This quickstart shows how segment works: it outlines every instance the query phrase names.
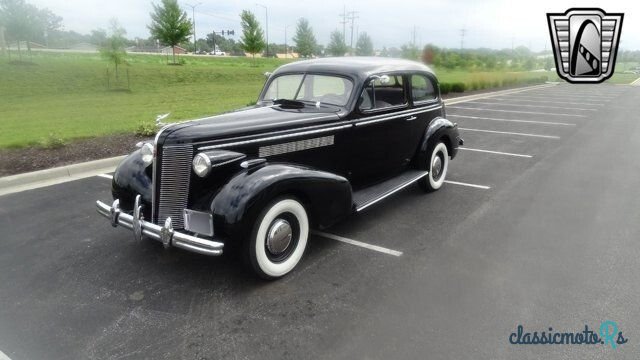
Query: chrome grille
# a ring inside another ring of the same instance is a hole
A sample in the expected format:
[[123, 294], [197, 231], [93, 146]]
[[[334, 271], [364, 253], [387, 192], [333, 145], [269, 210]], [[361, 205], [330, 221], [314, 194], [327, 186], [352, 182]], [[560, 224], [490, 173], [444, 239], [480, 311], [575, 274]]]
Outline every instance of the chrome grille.
[[160, 172], [160, 186], [158, 200], [158, 224], [163, 224], [168, 217], [171, 217], [174, 229], [184, 229], [183, 211], [187, 206], [189, 191], [193, 152], [192, 146], [187, 146], [174, 146], [164, 147], [162, 151], [161, 167]]

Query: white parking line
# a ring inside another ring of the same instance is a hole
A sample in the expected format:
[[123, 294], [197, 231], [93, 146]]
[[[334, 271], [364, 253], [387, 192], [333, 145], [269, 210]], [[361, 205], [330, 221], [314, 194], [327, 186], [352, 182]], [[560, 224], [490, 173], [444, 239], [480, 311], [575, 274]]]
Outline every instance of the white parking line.
[[109, 179], [113, 179], [113, 176], [108, 174], [100, 174], [96, 176], [104, 178]]
[[498, 118], [480, 117], [463, 115], [449, 114], [448, 113], [447, 117], [454, 117], [474, 119], [494, 121], [510, 122], [525, 123], [540, 124], [547, 125], [570, 126], [574, 126], [577, 124], [571, 123], [555, 122], [539, 121], [531, 120], [509, 119]]
[[511, 110], [493, 109], [483, 108], [463, 107], [455, 106], [451, 106], [447, 109], [462, 109], [473, 110], [486, 111], [507, 112], [512, 113], [535, 114], [540, 115], [557, 116], [580, 117], [586, 117], [586, 115], [569, 114], [559, 113], [536, 112], [523, 111]]
[[535, 137], [553, 139], [560, 139], [560, 137], [558, 136], [548, 135], [532, 134], [528, 133], [510, 132], [499, 131], [489, 130], [480, 129], [464, 128], [459, 128], [459, 130], [469, 131], [476, 132], [481, 132], [511, 135], [533, 137]]
[[312, 230], [312, 234], [349, 244], [357, 246], [382, 253], [398, 257], [404, 253], [403, 252], [382, 247], [347, 238], [332, 234], [327, 233], [320, 231]]
[[573, 99], [577, 99], [589, 101], [610, 101], [616, 97], [598, 96], [586, 96], [576, 95], [556, 94], [542, 94], [528, 93], [525, 97], [531, 97], [547, 99], [566, 99], [570, 100]]
[[474, 101], [469, 104], [473, 104], [490, 105], [507, 106], [526, 107], [543, 108], [564, 109], [568, 110], [591, 111], [598, 111], [598, 109], [575, 108], [571, 107], [552, 106], [546, 105], [541, 105], [519, 104], [512, 104], [497, 102], [478, 102]]
[[476, 188], [486, 190], [490, 189], [490, 187], [489, 186], [473, 184], [460, 182], [454, 181], [445, 180], [444, 183], [455, 185], [463, 186], [468, 187]]
[[639, 78], [630, 83], [630, 85], [639, 86], [640, 86], [640, 76]]
[[495, 97], [491, 99], [494, 100], [508, 101], [517, 102], [529, 102], [540, 103], [563, 104], [573, 105], [590, 106], [604, 106], [604, 104], [600, 103], [586, 103], [564, 102], [557, 101], [537, 100], [527, 100], [524, 98], [513, 98], [499, 97]]
[[459, 150], [462, 150], [476, 152], [487, 153], [501, 155], [516, 157], [530, 158], [534, 157], [532, 155], [520, 154], [503, 152], [488, 150], [471, 148], [461, 147], [459, 147]]

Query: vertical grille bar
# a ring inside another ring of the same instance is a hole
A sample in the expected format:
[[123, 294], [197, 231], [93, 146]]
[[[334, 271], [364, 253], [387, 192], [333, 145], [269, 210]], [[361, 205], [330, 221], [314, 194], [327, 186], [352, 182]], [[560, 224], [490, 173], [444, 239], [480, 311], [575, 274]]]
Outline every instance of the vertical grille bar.
[[163, 224], [168, 217], [171, 217], [174, 229], [184, 229], [183, 211], [187, 206], [190, 184], [191, 168], [191, 164], [193, 156], [193, 147], [189, 145], [185, 146], [171, 146], [163, 148], [160, 173], [160, 187], [158, 199], [158, 224]]

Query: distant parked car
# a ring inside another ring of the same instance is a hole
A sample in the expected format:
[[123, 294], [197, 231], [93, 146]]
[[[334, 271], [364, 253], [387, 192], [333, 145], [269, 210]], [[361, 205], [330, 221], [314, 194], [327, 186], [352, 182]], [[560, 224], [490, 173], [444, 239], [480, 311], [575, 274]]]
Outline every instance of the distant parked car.
[[366, 209], [415, 182], [428, 193], [443, 187], [450, 161], [463, 143], [456, 125], [447, 119], [436, 76], [428, 67], [420, 63], [397, 59], [352, 57], [309, 60], [283, 65], [269, 76], [256, 105], [234, 112], [166, 126], [159, 131], [153, 142], [149, 142], [123, 160], [115, 171], [112, 184], [113, 204], [97, 201], [97, 212], [111, 220], [111, 224], [131, 229], [138, 241], [144, 235], [165, 245], [207, 255], [221, 255], [224, 247], [236, 245], [242, 250], [248, 263], [259, 276], [269, 279], [281, 277], [293, 270], [305, 252], [311, 228], [324, 228]]
[[216, 50], [214, 51], [212, 51], [208, 54], [212, 55], [217, 56], [226, 56], [226, 53], [224, 51]]

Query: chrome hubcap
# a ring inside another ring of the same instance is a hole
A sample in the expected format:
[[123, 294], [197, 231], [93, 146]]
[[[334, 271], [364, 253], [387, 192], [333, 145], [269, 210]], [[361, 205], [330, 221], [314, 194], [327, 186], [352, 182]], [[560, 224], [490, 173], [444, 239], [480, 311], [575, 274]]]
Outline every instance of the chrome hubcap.
[[433, 179], [437, 180], [440, 176], [442, 171], [442, 165], [443, 165], [441, 157], [440, 157], [438, 153], [434, 158], [431, 168], [432, 174]]
[[287, 249], [291, 242], [293, 237], [293, 233], [292, 228], [288, 221], [281, 219], [277, 219], [271, 226], [267, 234], [266, 242], [267, 248], [272, 254], [277, 255], [283, 253]]

